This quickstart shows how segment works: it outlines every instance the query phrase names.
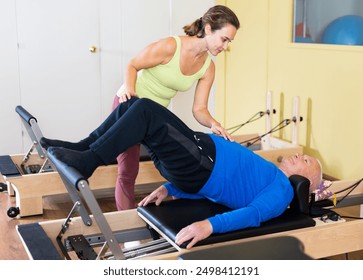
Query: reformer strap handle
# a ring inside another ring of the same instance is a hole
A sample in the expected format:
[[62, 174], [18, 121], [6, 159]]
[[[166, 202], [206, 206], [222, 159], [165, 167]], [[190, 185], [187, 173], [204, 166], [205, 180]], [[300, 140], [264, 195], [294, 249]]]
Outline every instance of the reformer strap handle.
[[78, 184], [81, 181], [87, 181], [84, 177], [78, 170], [73, 167], [70, 166], [56, 158], [52, 153], [48, 153], [48, 158], [55, 166], [59, 174], [65, 179], [73, 186], [79, 191]]
[[32, 119], [36, 121], [37, 122], [36, 118], [32, 115], [20, 105], [19, 105], [17, 106], [16, 106], [15, 110], [19, 115], [22, 119], [23, 119], [30, 125], [31, 125], [31, 121]]

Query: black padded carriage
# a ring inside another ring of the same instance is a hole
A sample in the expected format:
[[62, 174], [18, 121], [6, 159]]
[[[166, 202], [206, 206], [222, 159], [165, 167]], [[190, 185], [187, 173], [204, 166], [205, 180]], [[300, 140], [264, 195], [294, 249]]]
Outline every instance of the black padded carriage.
[[[139, 207], [137, 210], [141, 217], [145, 220], [159, 232], [163, 233], [170, 241], [174, 242], [177, 234], [182, 228], [189, 225], [194, 222], [200, 221], [224, 212], [231, 211], [228, 207], [212, 202], [206, 199], [191, 200], [189, 199], [178, 199], [164, 202], [158, 206], [151, 204], [144, 207]], [[315, 226], [315, 222], [309, 215], [309, 180], [301, 176], [295, 175], [289, 177], [294, 189], [294, 197], [288, 209], [280, 216], [263, 223], [258, 227], [249, 228], [221, 234], [213, 234], [209, 237], [197, 243], [196, 246], [211, 244], [227, 241], [279, 232], [296, 229]], [[185, 248], [188, 243], [184, 243], [180, 247]]]

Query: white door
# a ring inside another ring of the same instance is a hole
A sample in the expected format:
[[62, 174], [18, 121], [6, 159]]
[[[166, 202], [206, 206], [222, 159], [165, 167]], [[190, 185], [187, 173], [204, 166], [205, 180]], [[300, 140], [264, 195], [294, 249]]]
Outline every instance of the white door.
[[21, 128], [21, 123], [15, 113], [15, 107], [20, 101], [18, 73], [18, 64], [16, 26], [14, 1], [0, 1], [0, 33], [1, 37], [0, 52], [0, 135], [0, 155], [12, 154], [17, 153], [22, 149]]
[[[18, 36], [20, 85], [21, 105], [37, 118], [39, 125], [45, 137], [65, 139], [73, 141], [86, 136], [101, 120], [101, 105], [99, 43], [99, 0], [93, 0], [17, 0], [16, 4]], [[26, 134], [24, 141], [28, 139]]]

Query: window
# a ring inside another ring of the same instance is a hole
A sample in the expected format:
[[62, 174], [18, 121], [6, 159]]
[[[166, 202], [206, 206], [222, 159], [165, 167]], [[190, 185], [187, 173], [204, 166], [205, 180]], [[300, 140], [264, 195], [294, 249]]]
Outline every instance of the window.
[[350, 45], [363, 45], [363, 0], [294, 0], [294, 19], [293, 38], [293, 42], [298, 43], [312, 43], [327, 44]]

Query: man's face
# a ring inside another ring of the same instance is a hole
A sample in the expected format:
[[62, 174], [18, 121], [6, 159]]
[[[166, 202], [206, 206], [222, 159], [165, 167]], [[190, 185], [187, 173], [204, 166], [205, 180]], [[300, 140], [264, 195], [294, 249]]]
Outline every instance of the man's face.
[[296, 174], [303, 176], [307, 178], [312, 182], [317, 176], [315, 175], [320, 174], [321, 170], [320, 165], [316, 159], [310, 156], [306, 155], [303, 155], [297, 154], [293, 156], [288, 158], [284, 158], [280, 164], [280, 168], [289, 176]]

